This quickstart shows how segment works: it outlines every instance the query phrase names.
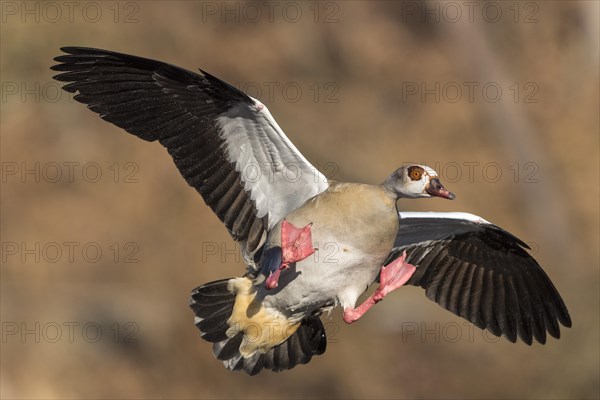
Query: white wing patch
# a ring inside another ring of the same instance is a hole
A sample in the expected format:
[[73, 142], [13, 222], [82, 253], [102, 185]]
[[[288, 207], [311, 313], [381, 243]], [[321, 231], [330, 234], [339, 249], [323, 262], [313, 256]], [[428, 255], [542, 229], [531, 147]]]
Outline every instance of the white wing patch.
[[400, 212], [400, 218], [435, 218], [458, 219], [483, 224], [491, 224], [490, 222], [476, 215], [470, 213], [462, 212]]
[[228, 161], [234, 163], [244, 185], [244, 190], [250, 194], [251, 199], [255, 201], [258, 219], [268, 215], [268, 229], [272, 228], [279, 220], [311, 198], [327, 189], [329, 185], [326, 177], [310, 164], [285, 135], [264, 104], [255, 99], [255, 105], [251, 106], [241, 103], [221, 115], [217, 120], [220, 131], [220, 136], [225, 142]]

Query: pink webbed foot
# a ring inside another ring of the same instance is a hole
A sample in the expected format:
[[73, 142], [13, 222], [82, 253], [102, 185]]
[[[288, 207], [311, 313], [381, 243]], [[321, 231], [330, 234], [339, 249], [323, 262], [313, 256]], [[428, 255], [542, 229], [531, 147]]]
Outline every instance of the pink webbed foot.
[[402, 255], [387, 266], [383, 266], [380, 272], [380, 283], [378, 288], [374, 294], [375, 303], [381, 301], [388, 294], [404, 285], [410, 278], [415, 273], [416, 267], [405, 262], [406, 258], [406, 251], [404, 251]]
[[282, 249], [283, 259], [282, 263], [290, 263], [303, 260], [313, 254], [316, 250], [313, 246], [311, 233], [312, 223], [307, 224], [304, 228], [298, 228], [285, 220], [283, 220], [281, 229], [282, 243]]
[[277, 287], [279, 278], [282, 270], [289, 268], [289, 264], [303, 260], [313, 254], [316, 250], [312, 244], [311, 223], [302, 228], [298, 228], [284, 219], [281, 226], [281, 235], [282, 261], [278, 269], [269, 276], [266, 281], [266, 289], [272, 289]]
[[380, 273], [380, 282], [379, 286], [374, 293], [359, 306], [355, 308], [348, 308], [344, 310], [343, 320], [347, 323], [352, 323], [359, 319], [374, 305], [383, 299], [386, 295], [402, 286], [408, 281], [415, 271], [416, 267], [405, 262], [406, 258], [406, 252], [404, 252], [401, 257], [395, 260], [387, 266], [382, 266]]

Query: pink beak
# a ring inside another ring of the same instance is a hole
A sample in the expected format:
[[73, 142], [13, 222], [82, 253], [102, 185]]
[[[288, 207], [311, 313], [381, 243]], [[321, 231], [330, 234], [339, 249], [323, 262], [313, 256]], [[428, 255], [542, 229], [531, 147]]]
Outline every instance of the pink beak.
[[429, 185], [426, 190], [427, 193], [431, 195], [452, 200], [455, 199], [455, 195], [447, 190], [443, 186], [437, 178], [435, 178], [430, 180]]

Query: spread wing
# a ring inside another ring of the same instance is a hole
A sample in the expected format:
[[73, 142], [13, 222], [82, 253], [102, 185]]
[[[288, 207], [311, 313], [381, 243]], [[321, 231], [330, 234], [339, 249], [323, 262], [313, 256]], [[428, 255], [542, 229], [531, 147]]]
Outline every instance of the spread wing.
[[104, 50], [75, 47], [61, 48], [67, 54], [56, 57], [57, 64], [51, 69], [62, 72], [54, 78], [67, 83], [62, 89], [72, 93], [79, 92], [74, 98], [106, 120], [147, 141], [157, 141], [167, 149], [180, 172], [190, 186], [194, 187], [225, 225], [234, 239], [240, 244], [245, 260], [254, 268], [254, 255], [265, 240], [265, 233], [287, 214], [328, 187], [327, 179], [312, 166], [293, 145], [263, 104], [215, 77], [203, 71], [201, 75], [162, 62]]
[[470, 321], [480, 328], [488, 330], [498, 337], [502, 335], [512, 342], [517, 341], [517, 335], [527, 344], [532, 344], [532, 335], [540, 343], [546, 342], [546, 331], [556, 338], [560, 337], [559, 322], [566, 327], [571, 327], [571, 320], [564, 302], [548, 277], [534, 259], [524, 250], [529, 247], [516, 237], [479, 217], [465, 213], [420, 213], [402, 212], [399, 232], [393, 249], [386, 264], [401, 255], [403, 251], [407, 251], [407, 262], [418, 267], [408, 283], [426, 289], [426, 296], [448, 310]]

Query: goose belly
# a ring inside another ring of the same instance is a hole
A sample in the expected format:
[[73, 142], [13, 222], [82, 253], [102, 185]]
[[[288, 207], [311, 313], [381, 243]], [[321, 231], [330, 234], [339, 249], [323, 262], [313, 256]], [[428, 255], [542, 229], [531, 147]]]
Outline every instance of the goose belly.
[[315, 243], [318, 250], [306, 259], [291, 265], [289, 269], [282, 272], [278, 288], [271, 290], [264, 290], [265, 303], [280, 310], [285, 310], [286, 314], [303, 316], [318, 309], [339, 305], [353, 307], [360, 295], [366, 291], [370, 284], [374, 282], [387, 255], [374, 254], [351, 246], [347, 243], [332, 241], [321, 243]]

